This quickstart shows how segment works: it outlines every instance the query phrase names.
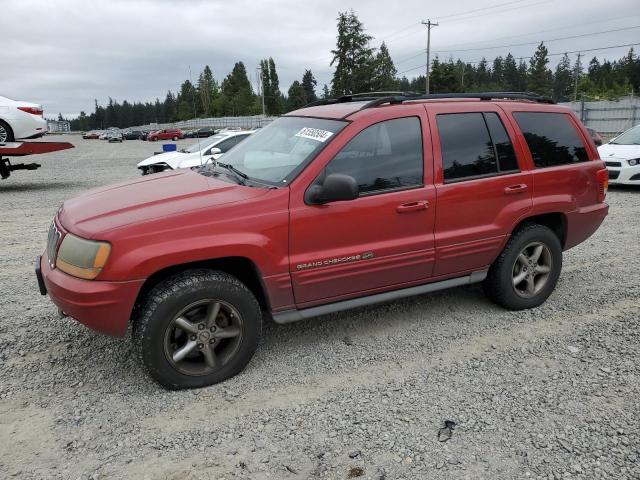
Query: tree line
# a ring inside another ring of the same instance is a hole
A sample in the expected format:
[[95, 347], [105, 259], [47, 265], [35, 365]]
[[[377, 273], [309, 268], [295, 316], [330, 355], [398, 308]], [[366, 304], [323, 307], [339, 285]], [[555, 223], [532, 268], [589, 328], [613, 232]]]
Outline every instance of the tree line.
[[[84, 112], [70, 122], [72, 130], [85, 130], [115, 126], [121, 128], [152, 123], [168, 123], [195, 118], [262, 114], [263, 108], [267, 115], [278, 115], [301, 107], [318, 99], [316, 79], [310, 69], [305, 69], [301, 78], [290, 85], [285, 96], [281, 90], [275, 62], [272, 57], [259, 61], [259, 92], [254, 91], [244, 63], [240, 61], [235, 64], [231, 72], [219, 83], [208, 65], [200, 73], [195, 84], [188, 80], [184, 81], [177, 92], [168, 91], [164, 100], [157, 99], [153, 102], [119, 102], [111, 98], [105, 106], [99, 104], [96, 99], [94, 112], [88, 115]], [[572, 62], [566, 53], [553, 71], [549, 67], [549, 53], [544, 43], [540, 43], [530, 58], [516, 58], [511, 53], [488, 60], [484, 58], [479, 62], [467, 62], [450, 58], [444, 61], [436, 56], [431, 64], [430, 93], [441, 93], [487, 91], [529, 91], [550, 97], [557, 101], [567, 101], [575, 98], [615, 98], [640, 89], [640, 59], [631, 48], [628, 54], [618, 60], [601, 62], [594, 56], [586, 67], [580, 61]], [[376, 47], [355, 12], [351, 11], [338, 13], [336, 45], [330, 65], [335, 68], [330, 87], [325, 84], [320, 93], [321, 99], [353, 93], [381, 91], [425, 92], [425, 75], [421, 74], [411, 79], [399, 75], [385, 42]]]

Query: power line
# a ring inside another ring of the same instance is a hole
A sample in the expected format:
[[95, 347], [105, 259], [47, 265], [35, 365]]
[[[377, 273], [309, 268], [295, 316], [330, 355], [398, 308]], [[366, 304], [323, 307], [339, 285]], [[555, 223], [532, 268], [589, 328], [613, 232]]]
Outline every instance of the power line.
[[[623, 44], [604, 47], [577, 50], [573, 51], [568, 51], [556, 53], [550, 53], [546, 56], [554, 56], [577, 53], [583, 53], [588, 52], [605, 50], [617, 48], [629, 47], [636, 46], [640, 45], [640, 43], [631, 43], [629, 44]], [[420, 65], [415, 67], [408, 69], [398, 73], [397, 75], [401, 75], [408, 72], [423, 68], [425, 68], [425, 65]], [[470, 64], [474, 65], [487, 60], [482, 58], [481, 60], [471, 61], [467, 61], [461, 62], [465, 64]], [[523, 57], [517, 57], [521, 60], [534, 58], [531, 56], [521, 56]]]
[[640, 28], [640, 25], [620, 28], [597, 32], [587, 33], [544, 40], [528, 42], [516, 44], [499, 45], [493, 46], [475, 48], [465, 49], [440, 50], [433, 53], [469, 52], [467, 51], [480, 51], [500, 48], [522, 46], [535, 44], [539, 44], [541, 42], [549, 43], [558, 41], [583, 37], [623, 31]]
[[465, 15], [472, 13], [478, 12], [500, 7], [524, 2], [529, 0], [515, 0], [517, 1], [512, 1], [499, 4], [496, 4], [463, 12], [459, 12], [459, 13], [436, 17], [439, 19], [450, 18]]

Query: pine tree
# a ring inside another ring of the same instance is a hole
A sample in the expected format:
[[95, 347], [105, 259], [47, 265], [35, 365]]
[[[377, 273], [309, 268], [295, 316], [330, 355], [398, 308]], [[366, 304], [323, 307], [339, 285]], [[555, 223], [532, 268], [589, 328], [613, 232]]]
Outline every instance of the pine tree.
[[306, 103], [306, 95], [303, 87], [301, 83], [296, 79], [289, 88], [288, 91], [288, 100], [287, 98], [288, 111], [294, 110], [303, 107]]
[[307, 69], [303, 75], [301, 84], [304, 91], [306, 103], [315, 102], [318, 98], [315, 92], [315, 88], [317, 84], [316, 80], [312, 73], [312, 71]]
[[330, 92], [326, 83], [325, 85], [324, 83], [322, 97], [323, 99], [327, 99], [330, 98]]
[[248, 115], [253, 113], [254, 101], [254, 95], [247, 74], [245, 66], [242, 62], [237, 62], [232, 71], [225, 79], [222, 85], [222, 92], [225, 99], [223, 106], [225, 111], [224, 114], [237, 116], [238, 115]]
[[556, 67], [553, 79], [553, 98], [557, 101], [567, 101], [571, 98], [573, 90], [573, 74], [569, 58], [567, 54], [564, 54], [561, 60]]
[[265, 98], [265, 110], [268, 115], [279, 115], [282, 111], [282, 93], [280, 92], [279, 81], [274, 60], [271, 57], [268, 59], [261, 60], [260, 65], [262, 80], [262, 87]]
[[372, 89], [375, 91], [380, 91], [391, 90], [395, 88], [397, 83], [396, 77], [397, 71], [385, 43], [383, 41], [375, 57], [373, 65], [373, 72], [371, 82]]
[[369, 43], [372, 37], [364, 32], [364, 28], [353, 10], [349, 12], [340, 12], [338, 18], [338, 29], [336, 49], [331, 51], [333, 58], [330, 64], [336, 66], [332, 81], [332, 91], [335, 96], [371, 90], [371, 77], [373, 65], [372, 52]]
[[551, 96], [553, 92], [553, 83], [552, 72], [547, 67], [548, 62], [549, 64], [548, 50], [542, 42], [541, 42], [530, 61], [530, 68], [528, 80], [528, 86], [529, 90], [540, 95]]
[[[196, 90], [193, 84], [189, 80], [185, 80], [181, 86], [177, 99], [177, 120], [186, 120], [194, 118], [196, 115], [195, 109], [196, 101]], [[154, 122], [155, 118], [153, 118]]]
[[500, 55], [494, 59], [493, 63], [492, 72], [491, 78], [493, 83], [497, 85], [500, 89], [504, 83], [504, 68], [503, 59]]
[[518, 68], [515, 59], [510, 52], [505, 58], [503, 64], [503, 83], [507, 91], [518, 91], [520, 87]]
[[200, 111], [203, 116], [209, 116], [214, 115], [213, 107], [213, 103], [218, 93], [218, 85], [214, 78], [212, 71], [208, 65], [206, 65], [203, 71], [199, 76], [197, 89], [200, 102]]
[[526, 63], [521, 57], [518, 66], [518, 86], [517, 90], [523, 92], [528, 91], [528, 68]]

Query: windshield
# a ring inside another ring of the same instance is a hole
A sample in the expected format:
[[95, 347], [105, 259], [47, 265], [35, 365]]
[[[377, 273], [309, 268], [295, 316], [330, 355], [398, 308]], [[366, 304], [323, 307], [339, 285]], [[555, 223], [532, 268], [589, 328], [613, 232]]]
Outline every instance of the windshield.
[[197, 142], [186, 149], [185, 152], [190, 153], [195, 153], [210, 146], [211, 145], [227, 137], [226, 135], [216, 135], [209, 137], [198, 142]]
[[224, 155], [224, 163], [232, 166], [245, 174], [252, 179], [273, 184], [281, 184], [290, 181], [325, 145], [329, 143], [338, 132], [348, 124], [344, 121], [299, 117], [281, 117], [252, 135]]
[[614, 144], [633, 145], [640, 145], [640, 124], [628, 130], [610, 142], [610, 143]]

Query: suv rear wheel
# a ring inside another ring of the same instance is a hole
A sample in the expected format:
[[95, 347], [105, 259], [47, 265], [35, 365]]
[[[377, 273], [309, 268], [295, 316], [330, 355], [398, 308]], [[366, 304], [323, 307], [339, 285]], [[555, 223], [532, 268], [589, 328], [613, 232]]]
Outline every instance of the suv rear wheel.
[[518, 310], [536, 307], [543, 303], [555, 289], [562, 268], [562, 248], [559, 240], [555, 233], [547, 227], [537, 224], [526, 224], [515, 232], [509, 240], [502, 253], [489, 269], [488, 275], [483, 285], [485, 293], [493, 301], [510, 310]]
[[177, 275], [157, 285], [148, 294], [133, 329], [133, 340], [140, 359], [154, 379], [167, 388], [176, 389], [202, 387], [223, 381], [242, 371], [256, 351], [261, 334], [262, 317], [259, 305], [252, 293], [236, 278], [222, 272], [203, 270], [190, 270]]

